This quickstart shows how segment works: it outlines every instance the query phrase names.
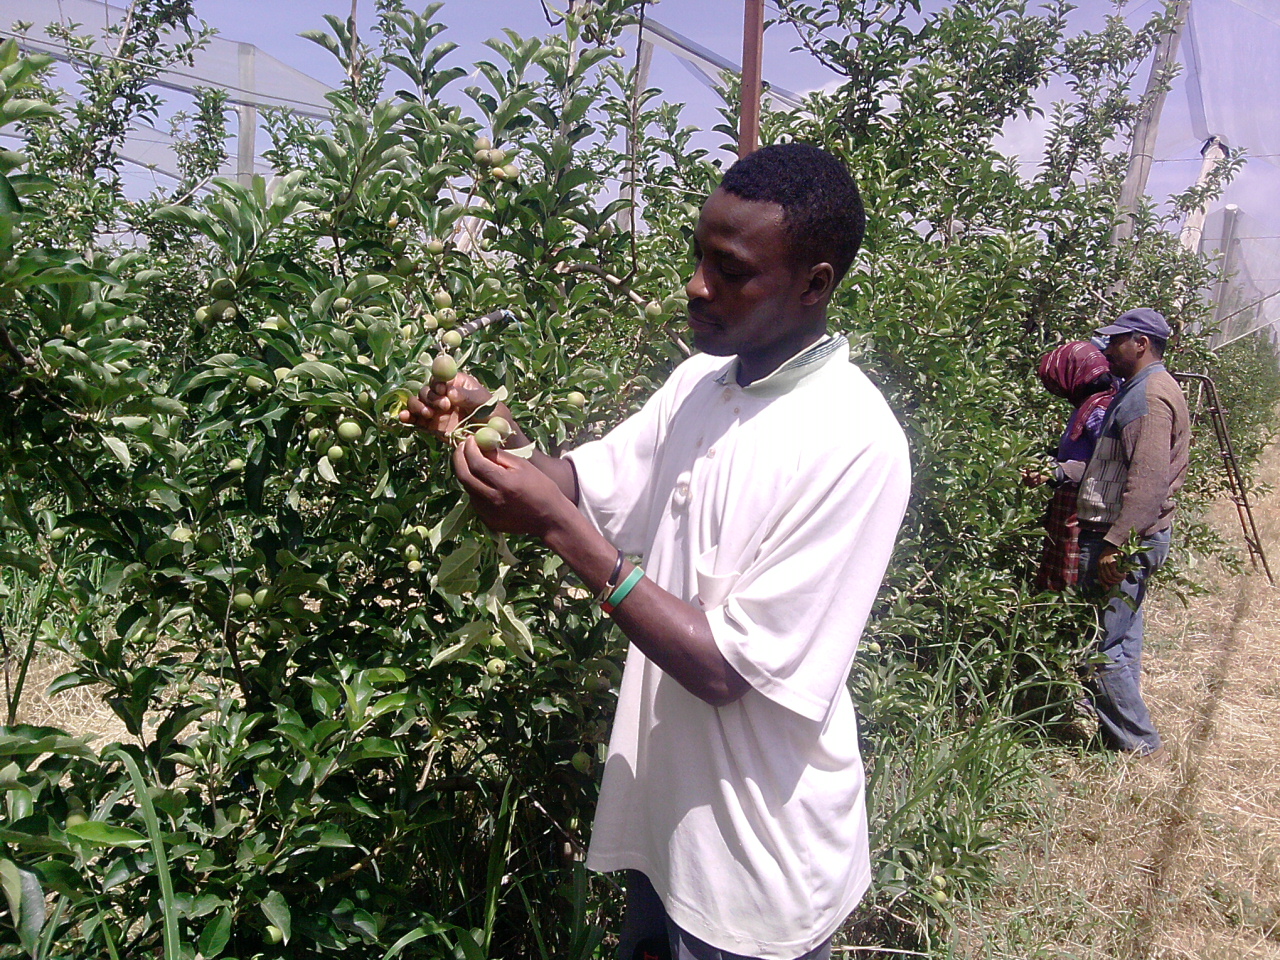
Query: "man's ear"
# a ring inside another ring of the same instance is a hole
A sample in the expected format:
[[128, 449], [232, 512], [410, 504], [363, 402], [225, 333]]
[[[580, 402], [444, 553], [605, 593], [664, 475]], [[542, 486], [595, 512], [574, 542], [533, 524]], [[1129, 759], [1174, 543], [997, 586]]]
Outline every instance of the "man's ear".
[[802, 303], [809, 306], [824, 302], [833, 292], [835, 281], [834, 269], [828, 262], [821, 262], [814, 265], [809, 269], [807, 285], [802, 296]]

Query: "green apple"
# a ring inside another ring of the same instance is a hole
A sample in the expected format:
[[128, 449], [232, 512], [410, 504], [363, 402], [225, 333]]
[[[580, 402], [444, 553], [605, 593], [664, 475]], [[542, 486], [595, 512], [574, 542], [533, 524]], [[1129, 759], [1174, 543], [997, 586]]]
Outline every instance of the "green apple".
[[208, 294], [211, 299], [216, 300], [229, 300], [235, 297], [237, 290], [235, 282], [230, 277], [219, 277], [212, 282], [208, 289]]
[[434, 306], [438, 309], [443, 309], [451, 307], [453, 303], [452, 295], [447, 290], [441, 289], [434, 292], [433, 299]]
[[592, 764], [592, 758], [590, 754], [585, 751], [580, 750], [574, 754], [571, 761], [572, 766], [579, 772], [585, 774], [590, 771]]
[[441, 336], [441, 343], [447, 348], [452, 349], [456, 349], [460, 347], [463, 339], [461, 334], [456, 330], [447, 330]]
[[495, 430], [487, 426], [479, 428], [474, 435], [475, 443], [484, 451], [494, 451], [500, 448], [503, 443], [503, 437]]
[[578, 391], [572, 391], [566, 395], [565, 399], [568, 404], [579, 409], [583, 409], [586, 404], [586, 398], [584, 394]]
[[338, 424], [337, 431], [338, 435], [343, 441], [352, 442], [359, 440], [363, 436], [363, 431], [360, 425], [354, 421], [348, 420]]
[[434, 358], [431, 368], [432, 379], [435, 381], [446, 382], [453, 380], [458, 372], [457, 362], [447, 354], [441, 354]]

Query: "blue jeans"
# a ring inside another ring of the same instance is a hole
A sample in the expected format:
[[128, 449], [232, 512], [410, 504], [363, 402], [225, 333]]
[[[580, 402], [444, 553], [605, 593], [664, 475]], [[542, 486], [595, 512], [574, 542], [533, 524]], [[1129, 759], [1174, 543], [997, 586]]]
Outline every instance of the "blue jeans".
[[[694, 937], [674, 924], [669, 917], [659, 897], [646, 876], [637, 870], [628, 870], [625, 913], [618, 954], [620, 960], [751, 960], [751, 958], [718, 949]], [[830, 939], [796, 960], [829, 960], [831, 943]]]
[[[1113, 590], [1103, 616], [1103, 635], [1097, 647], [1110, 661], [1093, 668], [1085, 681], [1099, 722], [1099, 733], [1108, 748], [1145, 755], [1157, 750], [1162, 744], [1140, 692], [1143, 627], [1142, 606], [1148, 579], [1168, 558], [1172, 531], [1166, 529], [1144, 538], [1137, 553], [1130, 559], [1137, 564], [1121, 583], [1118, 592]], [[1080, 585], [1087, 592], [1099, 597], [1105, 593], [1097, 580], [1097, 562], [1104, 544], [1103, 533], [1081, 529], [1080, 538]]]

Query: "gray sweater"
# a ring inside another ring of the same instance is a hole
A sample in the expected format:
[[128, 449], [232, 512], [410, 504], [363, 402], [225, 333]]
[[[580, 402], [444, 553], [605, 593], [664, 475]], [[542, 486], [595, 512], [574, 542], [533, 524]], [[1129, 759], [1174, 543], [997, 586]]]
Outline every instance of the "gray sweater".
[[1116, 546], [1123, 546], [1133, 530], [1144, 536], [1169, 528], [1174, 510], [1173, 498], [1184, 483], [1189, 457], [1189, 418], [1183, 392], [1161, 362], [1146, 367], [1124, 384], [1109, 408], [1094, 453], [1087, 466], [1078, 493], [1077, 513], [1082, 523], [1108, 524], [1104, 540]]

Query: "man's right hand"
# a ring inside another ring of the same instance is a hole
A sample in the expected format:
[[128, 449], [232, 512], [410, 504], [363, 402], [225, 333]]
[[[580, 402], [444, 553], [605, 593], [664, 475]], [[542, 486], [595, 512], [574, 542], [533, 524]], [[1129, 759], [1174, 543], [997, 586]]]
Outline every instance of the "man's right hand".
[[480, 407], [492, 399], [492, 394], [475, 377], [461, 370], [453, 379], [446, 382], [434, 381], [424, 386], [416, 397], [411, 397], [400, 415], [400, 420], [445, 440], [470, 416]]

